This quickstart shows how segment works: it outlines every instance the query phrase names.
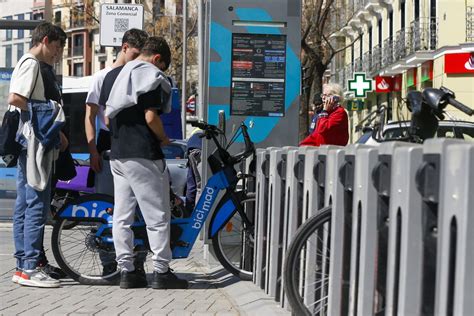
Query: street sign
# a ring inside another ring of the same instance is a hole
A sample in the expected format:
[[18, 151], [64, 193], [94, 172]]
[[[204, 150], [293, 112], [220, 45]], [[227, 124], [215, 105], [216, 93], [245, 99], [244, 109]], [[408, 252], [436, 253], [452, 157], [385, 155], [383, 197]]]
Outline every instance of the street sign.
[[367, 92], [372, 92], [373, 90], [373, 80], [369, 78], [369, 79], [366, 78], [366, 74], [364, 73], [357, 73], [357, 72], [353, 74], [353, 78], [352, 80], [348, 80], [348, 84], [349, 90], [355, 93], [355, 97], [366, 97]]
[[128, 30], [132, 28], [143, 29], [144, 13], [143, 5], [131, 4], [110, 4], [101, 4], [100, 25], [100, 46], [121, 46], [123, 34]]

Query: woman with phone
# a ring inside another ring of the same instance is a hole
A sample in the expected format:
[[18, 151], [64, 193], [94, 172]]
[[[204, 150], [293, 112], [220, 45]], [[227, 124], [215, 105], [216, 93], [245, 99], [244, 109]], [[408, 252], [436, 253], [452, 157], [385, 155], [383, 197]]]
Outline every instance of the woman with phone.
[[323, 110], [319, 113], [316, 126], [313, 132], [300, 143], [301, 146], [339, 145], [343, 146], [347, 144], [349, 138], [348, 125], [348, 117], [346, 112], [341, 105], [342, 101], [342, 88], [336, 84], [325, 84], [323, 87], [323, 92], [321, 96], [323, 103]]

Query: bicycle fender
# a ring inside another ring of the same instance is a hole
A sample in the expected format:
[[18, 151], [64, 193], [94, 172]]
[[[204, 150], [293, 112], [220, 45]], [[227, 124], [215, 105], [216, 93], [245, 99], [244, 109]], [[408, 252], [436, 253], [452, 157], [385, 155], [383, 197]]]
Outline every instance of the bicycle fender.
[[63, 206], [58, 212], [57, 216], [61, 218], [74, 220], [76, 218], [86, 218], [92, 221], [108, 222], [112, 222], [112, 216], [110, 210], [112, 210], [114, 206], [113, 201], [113, 197], [108, 195], [100, 194], [90, 194], [78, 198]]
[[232, 197], [232, 192], [228, 191], [224, 195], [216, 207], [210, 224], [209, 231], [209, 238], [213, 238], [218, 231], [224, 227], [233, 215], [237, 210], [236, 206], [233, 201], [231, 195]]

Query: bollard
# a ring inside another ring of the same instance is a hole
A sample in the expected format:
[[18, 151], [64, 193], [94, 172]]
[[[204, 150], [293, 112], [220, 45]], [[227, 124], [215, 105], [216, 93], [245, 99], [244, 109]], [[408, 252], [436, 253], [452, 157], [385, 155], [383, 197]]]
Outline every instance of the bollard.
[[257, 157], [256, 170], [257, 174], [256, 205], [256, 215], [255, 248], [254, 283], [262, 289], [265, 288], [266, 257], [265, 257], [267, 249], [267, 225], [269, 193], [269, 180], [270, 172], [269, 174], [270, 149], [265, 150], [257, 149]]
[[474, 275], [473, 271], [474, 263], [474, 205], [474, 145], [470, 143], [448, 145], [442, 162], [444, 173], [442, 180], [444, 184], [439, 204], [438, 255], [438, 266], [436, 270], [436, 294], [435, 315], [471, 315], [474, 310]]
[[[344, 211], [344, 189], [339, 179], [339, 171], [344, 162], [344, 149], [333, 149], [328, 152], [326, 165], [325, 198], [325, 206], [332, 206], [331, 228], [330, 239], [330, 248], [329, 271], [323, 268], [323, 275], [330, 273], [329, 279], [328, 298], [328, 305], [329, 315], [347, 315], [348, 300], [346, 300], [346, 285], [343, 284], [343, 279], [344, 271], [348, 257], [346, 256], [344, 244], [346, 233], [346, 220]], [[324, 297], [326, 289], [323, 289], [322, 297]]]
[[267, 222], [267, 247], [266, 256], [267, 264], [265, 272], [266, 276], [265, 292], [272, 297], [276, 297], [278, 256], [280, 250], [279, 241], [281, 208], [282, 208], [284, 201], [284, 193], [286, 173], [286, 162], [288, 149], [283, 149], [272, 149], [270, 152], [270, 158], [269, 171], [270, 175], [269, 184], [269, 200], [267, 212], [268, 213]]
[[387, 280], [386, 315], [420, 315], [421, 309], [421, 295], [422, 273], [421, 269], [422, 261], [422, 217], [419, 208], [421, 197], [415, 186], [415, 174], [422, 160], [423, 150], [421, 145], [412, 145], [408, 147], [395, 148], [393, 155], [391, 173], [392, 173], [389, 209], [389, 236], [388, 245]]
[[444, 219], [438, 216], [440, 199], [444, 198], [441, 194], [445, 188], [444, 175], [445, 171], [443, 162], [448, 152], [449, 145], [465, 143], [461, 140], [449, 139], [427, 139], [423, 146], [423, 161], [416, 173], [416, 186], [421, 195], [422, 201], [421, 201], [423, 244], [423, 261], [422, 265], [423, 277], [422, 283], [421, 312], [422, 315], [433, 315], [435, 312], [435, 301], [437, 278], [436, 268], [440, 259], [438, 255], [438, 228]]
[[365, 315], [370, 314], [373, 300], [375, 271], [375, 259], [376, 223], [374, 213], [376, 206], [376, 192], [374, 187], [368, 176], [377, 162], [378, 156], [377, 148], [366, 146], [354, 145], [348, 147], [346, 151], [346, 163], [354, 163], [352, 175], [352, 180], [350, 177], [349, 168], [344, 174], [345, 190], [350, 190], [351, 186], [353, 191], [351, 208], [352, 216], [351, 249], [349, 303], [349, 315]]
[[254, 234], [255, 238], [254, 251], [254, 266], [253, 283], [260, 286], [262, 279], [262, 256], [261, 254], [263, 250], [264, 237], [263, 220], [264, 212], [267, 208], [266, 203], [268, 199], [268, 171], [266, 166], [268, 166], [267, 159], [267, 150], [263, 149], [256, 149], [256, 205], [255, 224], [255, 230]]
[[283, 222], [281, 240], [282, 246], [281, 257], [279, 257], [278, 284], [276, 301], [279, 301], [281, 306], [284, 307], [284, 294], [281, 277], [283, 270], [283, 263], [288, 245], [298, 226], [299, 226], [298, 221], [303, 211], [302, 200], [303, 194], [304, 166], [305, 154], [308, 148], [309, 147], [302, 147], [297, 149], [290, 149], [287, 156], [286, 173], [285, 198], [284, 207], [282, 210], [282, 216]]

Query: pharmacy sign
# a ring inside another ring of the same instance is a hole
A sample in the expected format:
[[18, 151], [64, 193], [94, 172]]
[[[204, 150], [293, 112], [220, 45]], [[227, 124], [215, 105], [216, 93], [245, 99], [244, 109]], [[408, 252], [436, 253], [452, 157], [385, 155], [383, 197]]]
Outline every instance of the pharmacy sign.
[[366, 74], [364, 73], [359, 73], [357, 72], [353, 74], [353, 78], [348, 80], [348, 87], [349, 91], [351, 91], [355, 93], [355, 97], [366, 97], [367, 92], [372, 92], [374, 87], [373, 80], [369, 78], [370, 79], [366, 78]]

